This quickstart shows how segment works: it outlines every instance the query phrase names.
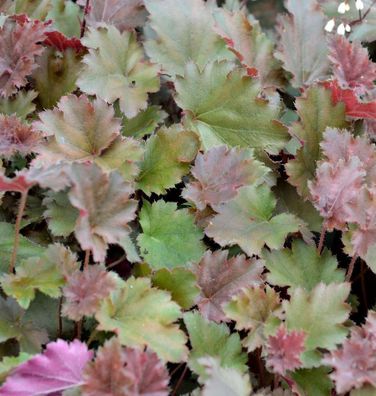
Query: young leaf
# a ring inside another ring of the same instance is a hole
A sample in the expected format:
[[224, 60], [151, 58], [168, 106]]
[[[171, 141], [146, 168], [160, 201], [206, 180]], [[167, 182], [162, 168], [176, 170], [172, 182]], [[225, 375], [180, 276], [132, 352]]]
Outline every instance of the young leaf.
[[264, 333], [265, 327], [269, 321], [273, 319], [273, 314], [280, 306], [280, 299], [278, 293], [268, 286], [264, 287], [250, 287], [243, 289], [241, 293], [233, 297], [232, 301], [222, 307], [228, 319], [236, 321], [236, 330], [249, 330], [248, 336], [243, 342], [250, 352], [263, 345], [266, 340], [266, 336]]
[[299, 122], [295, 122], [290, 128], [290, 134], [299, 139], [302, 143], [303, 147], [299, 149], [295, 158], [287, 163], [286, 168], [289, 178], [289, 182], [296, 187], [298, 192], [303, 198], [307, 199], [309, 195], [308, 185], [308, 181], [314, 179], [316, 166], [316, 162], [320, 159], [321, 155], [320, 150], [320, 144], [324, 132], [328, 126], [342, 128], [346, 126], [344, 106], [340, 104], [335, 105], [332, 102], [330, 91], [321, 87], [313, 86], [308, 88], [304, 95], [297, 99], [295, 103], [300, 120]]
[[0, 396], [13, 396], [20, 395], [31, 396], [41, 394], [59, 394], [63, 391], [84, 384], [82, 376], [83, 370], [86, 364], [92, 357], [92, 352], [88, 350], [86, 345], [78, 340], [68, 343], [62, 339], [48, 344], [44, 352], [35, 356], [18, 366], [7, 379], [3, 386], [0, 389]]
[[[119, 31], [130, 30], [143, 25], [147, 17], [147, 13], [145, 9], [143, 0], [96, 0], [91, 4], [87, 19], [88, 26], [99, 27], [104, 25], [102, 24], [114, 25]], [[86, 3], [86, 0], [79, 0], [76, 2], [84, 7]]]
[[280, 110], [279, 98], [275, 95], [268, 100], [260, 97], [261, 88], [260, 83], [248, 76], [244, 75], [244, 70], [236, 68], [230, 62], [210, 62], [201, 70], [196, 64], [188, 62], [185, 69], [184, 77], [177, 77], [175, 84], [177, 94], [176, 99], [177, 104], [184, 110], [185, 114], [184, 122], [187, 127], [199, 133], [205, 149], [224, 144], [231, 146], [250, 147], [276, 154], [283, 148], [288, 141], [287, 129], [278, 121]]
[[268, 337], [267, 346], [266, 366], [273, 372], [284, 376], [287, 371], [294, 371], [302, 365], [300, 358], [301, 353], [304, 351], [304, 343], [306, 335], [304, 331], [294, 331], [288, 332], [282, 324], [278, 329], [276, 334]]
[[224, 324], [219, 324], [209, 321], [204, 318], [196, 311], [184, 314], [184, 322], [187, 328], [192, 349], [189, 356], [188, 365], [195, 373], [199, 375], [201, 379], [205, 379], [206, 373], [205, 366], [200, 362], [200, 358], [207, 357], [211, 357], [218, 358], [220, 366], [226, 368], [232, 368], [238, 370], [243, 373], [246, 371], [246, 356], [242, 351], [239, 335], [237, 333], [231, 334], [229, 328]]
[[185, 209], [178, 210], [175, 203], [160, 200], [152, 204], [144, 201], [139, 217], [143, 232], [138, 236], [137, 240], [143, 256], [147, 263], [156, 269], [165, 268], [171, 268], [184, 265], [190, 262], [197, 262], [202, 257], [204, 250], [201, 240], [203, 236], [202, 232], [195, 226], [193, 216]]
[[83, 59], [84, 67], [77, 82], [78, 87], [84, 92], [91, 95], [96, 95], [109, 103], [119, 100], [120, 109], [126, 117], [130, 118], [135, 116], [142, 110], [147, 108], [148, 93], [157, 92], [159, 88], [158, 68], [148, 63], [144, 58], [142, 49], [137, 42], [135, 32], [120, 32], [113, 26], [106, 26], [95, 29], [90, 29], [88, 35], [82, 39], [83, 44], [89, 48], [89, 53]]
[[39, 94], [39, 100], [44, 108], [49, 108], [55, 105], [63, 95], [67, 95], [76, 89], [76, 82], [79, 73], [82, 67], [81, 60], [81, 53], [72, 48], [58, 49], [51, 47], [45, 49], [44, 53], [37, 59], [38, 68], [34, 71], [33, 76], [35, 82], [35, 86]]
[[154, 286], [162, 290], [165, 290], [171, 293], [172, 300], [176, 302], [184, 309], [188, 309], [195, 305], [200, 292], [195, 274], [190, 270], [182, 268], [174, 268], [170, 270], [164, 268], [155, 272], [152, 277], [152, 282]]
[[36, 150], [36, 148], [41, 139], [42, 135], [28, 125], [24, 124], [19, 118], [14, 115], [7, 116], [0, 113], [0, 156], [7, 158], [10, 158], [17, 153], [25, 156]]
[[224, 145], [217, 147], [213, 147], [203, 154], [199, 153], [191, 170], [192, 174], [196, 180], [189, 183], [183, 191], [182, 196], [188, 201], [193, 202], [196, 207], [202, 211], [209, 205], [215, 210], [219, 204], [226, 202], [235, 197], [239, 188], [246, 185], [253, 184], [255, 185], [260, 184], [270, 177], [270, 169], [254, 158], [252, 150], [248, 149], [234, 148], [230, 149]]
[[63, 289], [63, 296], [65, 297], [65, 301], [62, 307], [62, 314], [72, 320], [77, 321], [81, 320], [85, 316], [93, 316], [99, 308], [102, 300], [108, 297], [112, 289], [116, 286], [116, 282], [113, 276], [102, 267], [98, 265], [90, 265], [82, 271], [78, 270], [66, 278], [66, 284]]
[[330, 376], [334, 381], [336, 385], [336, 389], [338, 393], [345, 393], [354, 388], [358, 389], [365, 385], [370, 384], [376, 388], [376, 361], [375, 357], [376, 349], [376, 315], [374, 311], [369, 311], [366, 322], [361, 328], [357, 327], [352, 328], [351, 337], [345, 341], [340, 349], [333, 351], [323, 359], [323, 363], [332, 366], [335, 370]]
[[187, 350], [185, 346], [186, 338], [184, 334], [174, 322], [179, 318], [181, 314], [179, 306], [171, 300], [170, 294], [164, 291], [152, 288], [150, 280], [146, 278], [130, 278], [125, 282], [119, 279], [117, 287], [111, 292], [110, 296], [102, 301], [100, 309], [96, 312], [95, 317], [99, 323], [98, 330], [112, 331], [116, 332], [121, 343], [128, 346], [141, 347], [146, 345], [155, 351], [162, 360], [177, 362], [186, 360]]
[[261, 275], [263, 270], [263, 263], [259, 260], [247, 260], [243, 254], [228, 259], [228, 251], [219, 251], [213, 252], [207, 251], [196, 269], [197, 278], [197, 282], [201, 289], [200, 296], [198, 300], [198, 306], [201, 313], [205, 318], [218, 322], [227, 320], [222, 308], [225, 303], [229, 302], [234, 295], [240, 292], [243, 287], [260, 285], [262, 281]]
[[290, 301], [284, 301], [283, 305], [285, 312], [286, 324], [287, 330], [303, 330], [306, 334], [305, 346], [306, 350], [301, 357], [303, 363], [306, 368], [317, 366], [320, 361], [320, 357], [315, 349], [319, 348], [332, 349], [346, 337], [348, 330], [342, 325], [348, 318], [350, 309], [345, 302], [350, 292], [350, 283], [333, 283], [326, 285], [320, 282], [313, 290], [309, 292], [302, 288], [296, 288], [292, 293]]
[[152, 61], [161, 65], [163, 72], [172, 76], [184, 74], [184, 68], [186, 63], [191, 60], [197, 63], [199, 68], [203, 68], [209, 60], [231, 59], [233, 55], [226, 49], [225, 42], [213, 31], [214, 19], [208, 5], [202, 0], [190, 0], [188, 3], [184, 0], [146, 0], [145, 3], [147, 9], [150, 14], [149, 19], [149, 26], [156, 35], [145, 42], [145, 48], [148, 55]]
[[293, 86], [298, 88], [305, 85], [309, 85], [320, 79], [325, 79], [328, 75], [329, 66], [328, 53], [328, 48], [326, 42], [324, 27], [327, 21], [316, 0], [306, 0], [303, 2], [299, 0], [286, 0], [286, 7], [289, 12], [288, 15], [279, 16], [277, 28], [280, 37], [278, 51], [274, 56], [283, 62], [285, 70], [289, 72], [293, 75], [291, 82]]
[[248, 374], [244, 374], [238, 370], [233, 368], [221, 367], [219, 359], [210, 357], [204, 357], [199, 359], [199, 363], [205, 367], [206, 374], [206, 378], [202, 392], [202, 396], [249, 396], [251, 393], [251, 382]]
[[113, 338], [105, 342], [104, 346], [99, 348], [95, 360], [86, 367], [83, 376], [86, 383], [82, 386], [83, 394], [87, 396], [124, 395], [143, 395], [168, 396], [168, 391], [169, 376], [167, 370], [163, 363], [159, 360], [156, 354], [147, 350], [143, 351], [136, 349], [122, 347], [117, 338]]
[[370, 89], [371, 91], [374, 87], [374, 80], [376, 80], [376, 65], [369, 58], [368, 50], [361, 45], [361, 43], [354, 42], [352, 43], [344, 37], [338, 35], [331, 39], [329, 47], [329, 58], [333, 65], [334, 76], [342, 88], [346, 89], [349, 88], [355, 90], [359, 95], [364, 94]]
[[128, 223], [134, 219], [137, 206], [137, 201], [129, 198], [133, 192], [133, 188], [129, 183], [125, 182], [119, 174], [115, 172], [108, 174], [103, 173], [99, 167], [93, 164], [72, 164], [70, 175], [73, 185], [69, 197], [71, 204], [80, 211], [80, 214], [75, 227], [75, 234], [83, 250], [92, 250], [93, 257], [96, 262], [104, 262], [106, 255], [106, 251], [109, 243], [118, 244], [123, 237], [129, 233], [130, 229]]
[[31, 74], [36, 67], [35, 61], [37, 56], [43, 52], [43, 47], [39, 44], [44, 40], [47, 27], [45, 23], [37, 20], [32, 21], [27, 18], [8, 17], [0, 28], [0, 52], [1, 68], [0, 75], [1, 79], [0, 88], [0, 97], [8, 97], [17, 91], [17, 89], [27, 84], [27, 76]]
[[48, 335], [45, 329], [42, 329], [35, 325], [34, 321], [27, 318], [25, 318], [25, 312], [13, 298], [6, 298], [0, 297], [0, 342], [4, 342], [10, 339], [15, 339], [19, 342], [21, 351], [29, 353], [38, 353], [41, 349], [42, 345], [48, 342]]
[[259, 255], [265, 244], [272, 249], [278, 249], [282, 247], [288, 234], [292, 232], [298, 232], [301, 226], [301, 221], [294, 216], [290, 214], [285, 213], [274, 216], [272, 215], [276, 205], [276, 200], [269, 187], [264, 184], [259, 186], [249, 186], [239, 189], [238, 194], [233, 200], [223, 204], [218, 207], [218, 213], [211, 221], [205, 232], [210, 237], [222, 246], [238, 244], [248, 256]]
[[256, 75], [261, 81], [262, 86], [272, 86], [281, 84], [281, 72], [280, 63], [273, 57], [274, 46], [273, 42], [262, 32], [259, 23], [255, 21], [250, 22], [246, 14], [243, 10], [231, 12], [224, 9], [218, 9], [214, 14], [216, 22], [216, 31], [225, 41], [229, 50], [233, 52], [242, 64], [247, 70], [248, 75], [252, 76]]
[[266, 250], [263, 253], [266, 268], [270, 271], [267, 275], [268, 282], [281, 287], [288, 286], [292, 289], [301, 287], [309, 291], [315, 288], [316, 285], [321, 282], [328, 285], [335, 282], [339, 283], [344, 281], [344, 275], [343, 271], [338, 269], [336, 258], [328, 250], [324, 250], [320, 256], [315, 246], [310, 246], [300, 240], [295, 240], [292, 244], [291, 250], [286, 249], [278, 251], [274, 251], [270, 252]]
[[138, 188], [142, 190], [149, 196], [151, 193], [162, 194], [166, 193], [166, 189], [170, 188], [181, 181], [182, 177], [189, 172], [190, 164], [194, 159], [198, 151], [200, 143], [198, 137], [194, 132], [182, 130], [177, 126], [176, 127], [162, 128], [154, 135], [147, 140], [146, 144], [144, 157], [140, 164], [140, 172], [137, 180]]

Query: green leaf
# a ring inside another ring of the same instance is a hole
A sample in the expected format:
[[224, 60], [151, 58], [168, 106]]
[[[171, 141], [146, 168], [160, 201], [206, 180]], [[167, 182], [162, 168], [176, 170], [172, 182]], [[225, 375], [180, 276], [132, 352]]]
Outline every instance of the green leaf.
[[46, 331], [35, 326], [31, 320], [25, 320], [24, 316], [25, 312], [17, 303], [14, 299], [10, 298], [5, 299], [0, 296], [0, 342], [3, 342], [9, 339], [17, 339], [20, 344], [21, 351], [32, 353], [36, 353], [40, 352], [42, 344], [48, 343], [48, 336]]
[[39, 100], [43, 108], [49, 108], [53, 106], [59, 101], [62, 96], [72, 92], [76, 89], [76, 81], [82, 66], [80, 56], [77, 52], [70, 48], [66, 49], [63, 53], [51, 47], [49, 47], [44, 50], [43, 54], [37, 60], [38, 68], [34, 71], [33, 76], [35, 80], [35, 86], [39, 93]]
[[16, 114], [21, 119], [25, 120], [28, 115], [34, 112], [36, 105], [32, 102], [38, 95], [38, 93], [32, 90], [26, 91], [18, 91], [15, 95], [8, 98], [0, 98], [0, 113], [8, 115]]
[[160, 124], [164, 121], [167, 116], [166, 112], [162, 110], [160, 106], [152, 105], [141, 111], [133, 118], [129, 118], [123, 117], [123, 126], [122, 133], [123, 135], [140, 139], [147, 135], [151, 134], [157, 127]]
[[285, 312], [285, 319], [288, 330], [301, 330], [305, 331], [307, 335], [305, 343], [306, 350], [302, 355], [302, 360], [306, 368], [318, 366], [321, 359], [316, 348], [334, 349], [336, 345], [342, 342], [348, 333], [348, 329], [342, 325], [348, 319], [350, 308], [345, 302], [349, 295], [350, 291], [350, 283], [332, 283], [328, 285], [320, 283], [310, 292], [302, 288], [297, 288], [293, 290], [290, 301], [284, 300], [283, 305]]
[[197, 262], [202, 256], [204, 252], [204, 247], [201, 241], [203, 234], [195, 225], [193, 216], [185, 209], [177, 210], [177, 204], [170, 202], [166, 202], [160, 200], [152, 204], [145, 201], [141, 210], [139, 219], [143, 232], [138, 236], [137, 240], [140, 247], [142, 256], [154, 269], [167, 268], [172, 268], [184, 265], [190, 262]]
[[248, 336], [243, 340], [243, 344], [251, 352], [257, 348], [262, 346], [266, 340], [265, 330], [269, 323], [273, 321], [275, 317], [274, 314], [280, 306], [280, 299], [278, 293], [274, 291], [271, 287], [266, 286], [266, 288], [260, 287], [249, 287], [242, 290], [242, 292], [235, 296], [232, 301], [227, 304], [223, 307], [225, 313], [228, 318], [235, 321], [237, 330], [249, 330]]
[[238, 190], [238, 195], [232, 200], [219, 206], [218, 213], [213, 218], [204, 232], [222, 246], [238, 244], [248, 256], [259, 255], [265, 244], [272, 249], [278, 249], [282, 247], [288, 234], [292, 232], [297, 232], [301, 228], [302, 222], [293, 215], [286, 213], [272, 216], [276, 205], [276, 199], [268, 186], [264, 184], [259, 186], [245, 186]]
[[338, 269], [336, 257], [331, 255], [328, 250], [324, 250], [320, 256], [315, 245], [311, 246], [300, 240], [295, 240], [292, 244], [291, 250], [287, 249], [269, 252], [266, 249], [263, 253], [266, 268], [270, 271], [267, 275], [267, 281], [272, 284], [282, 287], [287, 286], [291, 287], [290, 291], [300, 286], [308, 291], [313, 290], [317, 284], [321, 282], [328, 285], [335, 282], [339, 283], [344, 282], [344, 271]]
[[10, 373], [11, 370], [15, 368], [22, 363], [30, 359], [33, 355], [27, 353], [21, 352], [18, 356], [14, 357], [4, 357], [0, 362], [0, 383], [5, 380], [6, 376]]
[[307, 369], [301, 369], [294, 372], [291, 375], [296, 384], [298, 389], [301, 393], [305, 395], [326, 396], [330, 396], [332, 393], [333, 384], [328, 375], [330, 370], [326, 367], [317, 367], [319, 368]]
[[152, 61], [161, 65], [164, 72], [172, 76], [184, 74], [184, 67], [187, 62], [192, 60], [198, 64], [199, 68], [204, 67], [209, 60], [233, 59], [233, 55], [226, 48], [225, 42], [214, 32], [213, 27], [215, 23], [212, 13], [207, 4], [202, 0], [191, 0], [188, 2], [185, 0], [146, 0], [145, 3], [147, 9], [150, 14], [148, 27], [151, 28], [152, 32], [150, 39], [145, 42], [145, 48], [148, 55]]
[[354, 389], [350, 392], [350, 396], [375, 396], [376, 394], [376, 388], [371, 385], [366, 385], [359, 389]]
[[220, 366], [226, 368], [233, 368], [243, 373], [247, 371], [246, 363], [247, 359], [246, 354], [242, 352], [240, 338], [238, 333], [231, 334], [229, 328], [224, 324], [218, 324], [205, 320], [197, 311], [184, 314], [184, 321], [187, 328], [192, 349], [189, 357], [188, 364], [191, 370], [204, 379], [206, 375], [205, 368], [199, 359], [207, 356], [219, 358]]
[[199, 359], [199, 363], [205, 367], [207, 378], [204, 382], [204, 385], [201, 396], [249, 396], [251, 393], [251, 382], [248, 374], [243, 374], [237, 370], [232, 368], [222, 368], [218, 359], [206, 357]]
[[[0, 222], [0, 273], [8, 271], [8, 265], [12, 254], [14, 243], [14, 226], [11, 224], [3, 222]], [[17, 253], [17, 261], [28, 258], [42, 255], [44, 251], [44, 248], [26, 238], [21, 235], [20, 238], [19, 245]]]
[[47, 208], [44, 213], [45, 218], [47, 221], [48, 227], [54, 236], [61, 236], [66, 237], [72, 233], [79, 215], [79, 211], [74, 207], [71, 204], [68, 197], [67, 192], [61, 191], [58, 192], [48, 191], [43, 201], [43, 203]]
[[76, 256], [67, 248], [62, 245], [56, 244], [48, 247], [40, 258], [32, 257], [22, 261], [16, 268], [16, 274], [4, 274], [0, 279], [2, 287], [5, 293], [14, 297], [23, 308], [28, 309], [30, 302], [35, 298], [36, 289], [53, 298], [58, 298], [61, 294], [60, 288], [65, 284], [65, 277], [78, 268], [79, 266], [76, 260]]
[[90, 29], [88, 34], [83, 38], [82, 43], [89, 48], [89, 54], [85, 55], [83, 62], [85, 66], [77, 82], [81, 90], [91, 95], [96, 95], [110, 103], [119, 100], [120, 109], [126, 117], [131, 118], [136, 116], [139, 112], [147, 108], [148, 93], [157, 92], [159, 88], [158, 68], [145, 60], [142, 49], [138, 43], [135, 33], [127, 32], [120, 33], [114, 26], [107, 26], [96, 29]]
[[181, 316], [180, 307], [172, 301], [169, 293], [151, 287], [150, 279], [132, 277], [125, 282], [119, 279], [117, 288], [103, 301], [99, 310], [95, 316], [99, 323], [98, 330], [113, 331], [117, 334], [121, 343], [127, 346], [137, 346], [142, 347], [146, 345], [152, 349], [164, 360], [178, 362], [187, 359], [186, 338], [184, 334], [174, 322]]
[[78, 37], [80, 36], [80, 20], [82, 20], [82, 13], [80, 7], [74, 2], [70, 0], [51, 0], [52, 6], [51, 10], [48, 13], [46, 20], [53, 20], [53, 27], [57, 30], [69, 37], [75, 36]]
[[297, 187], [298, 193], [304, 198], [308, 198], [309, 194], [308, 187], [308, 181], [315, 178], [316, 163], [321, 157], [320, 143], [323, 137], [323, 133], [327, 127], [333, 127], [342, 128], [346, 127], [345, 110], [343, 103], [333, 105], [331, 96], [331, 92], [323, 87], [313, 86], [307, 89], [303, 97], [297, 98], [295, 105], [301, 121], [293, 123], [290, 129], [291, 135], [296, 137], [302, 142], [303, 147], [299, 149], [295, 158], [287, 163], [286, 168], [289, 177], [289, 181], [293, 186]]
[[144, 191], [149, 196], [151, 193], [162, 194], [166, 193], [166, 189], [170, 188], [181, 181], [182, 177], [189, 172], [190, 164], [194, 159], [198, 151], [200, 143], [198, 137], [194, 132], [182, 130], [177, 126], [169, 128], [162, 128], [154, 135], [147, 140], [144, 158], [140, 165], [140, 172], [137, 180], [138, 184], [138, 188]]
[[243, 69], [235, 68], [233, 64], [228, 62], [209, 62], [201, 72], [198, 66], [189, 61], [186, 66], [184, 77], [178, 77], [175, 84], [177, 94], [176, 99], [177, 104], [184, 110], [185, 114], [184, 122], [188, 129], [196, 130], [201, 137], [202, 143], [205, 149], [224, 144], [230, 146], [253, 147], [259, 152], [263, 150], [276, 154], [282, 149], [289, 140], [289, 136], [286, 127], [277, 121], [280, 113], [280, 101], [277, 93], [268, 100], [260, 98], [261, 88], [259, 81], [246, 75]]
[[171, 270], [163, 269], [156, 271], [152, 277], [153, 286], [170, 292], [173, 300], [179, 304], [184, 309], [189, 309], [194, 305], [199, 295], [199, 288], [197, 285], [197, 280], [195, 274], [190, 270], [182, 268], [175, 268]]

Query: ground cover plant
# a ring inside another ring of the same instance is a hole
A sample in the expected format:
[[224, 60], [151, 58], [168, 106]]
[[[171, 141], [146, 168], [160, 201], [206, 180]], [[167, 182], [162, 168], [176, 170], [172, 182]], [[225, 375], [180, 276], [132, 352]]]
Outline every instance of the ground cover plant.
[[207, 396], [376, 395], [376, 146], [376, 66], [372, 61], [376, 36], [376, 5], [374, 0], [339, 1], [335, 0], [238, 1], [168, 0], [2, 0], [0, 8], [0, 395], [128, 396], [201, 395]]

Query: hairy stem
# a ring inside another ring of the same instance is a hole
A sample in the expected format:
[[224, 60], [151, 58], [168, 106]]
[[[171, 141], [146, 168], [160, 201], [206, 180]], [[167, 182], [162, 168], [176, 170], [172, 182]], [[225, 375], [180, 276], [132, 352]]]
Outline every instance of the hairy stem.
[[20, 234], [20, 228], [23, 215], [25, 210], [28, 194], [28, 190], [25, 191], [21, 193], [21, 198], [19, 203], [17, 216], [15, 226], [15, 232], [13, 249], [9, 266], [9, 273], [14, 273], [15, 266], [17, 255], [18, 248], [19, 244]]
[[185, 367], [178, 381], [177, 382], [175, 387], [172, 393], [172, 396], [175, 396], [182, 383], [188, 369], [187, 365], [185, 365]]
[[57, 338], [60, 338], [62, 335], [62, 314], [61, 316], [62, 307], [63, 297], [61, 297], [59, 298], [58, 311], [58, 325], [57, 334]]
[[358, 257], [357, 255], [354, 255], [351, 260], [347, 271], [345, 280], [348, 282], [352, 281], [351, 280], [351, 277], [354, 269], [355, 263]]

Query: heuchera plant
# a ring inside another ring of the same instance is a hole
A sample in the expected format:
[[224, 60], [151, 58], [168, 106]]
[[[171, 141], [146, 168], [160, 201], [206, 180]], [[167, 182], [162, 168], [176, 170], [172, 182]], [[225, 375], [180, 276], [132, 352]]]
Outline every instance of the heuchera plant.
[[238, 396], [287, 396], [376, 395], [376, 292], [376, 64], [369, 58], [376, 53], [376, 5], [374, 0], [269, 0], [265, 2], [197, 0], [3, 0], [0, 5], [0, 396], [165, 396], [169, 395]]

